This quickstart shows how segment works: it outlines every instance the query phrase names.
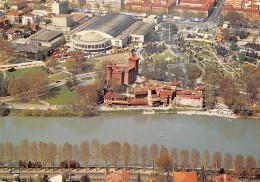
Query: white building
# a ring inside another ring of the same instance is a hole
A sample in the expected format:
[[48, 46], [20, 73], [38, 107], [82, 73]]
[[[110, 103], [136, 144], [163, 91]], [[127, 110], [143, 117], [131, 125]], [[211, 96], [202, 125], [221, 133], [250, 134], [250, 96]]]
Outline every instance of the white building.
[[24, 25], [28, 25], [26, 24], [30, 23], [38, 22], [38, 20], [37, 16], [36, 16], [32, 14], [25, 14], [27, 15], [23, 15], [22, 18], [22, 24]]
[[69, 2], [65, 0], [63, 1], [57, 1], [59, 0], [55, 1], [52, 3], [52, 12], [56, 14], [64, 14], [68, 13], [69, 9]]

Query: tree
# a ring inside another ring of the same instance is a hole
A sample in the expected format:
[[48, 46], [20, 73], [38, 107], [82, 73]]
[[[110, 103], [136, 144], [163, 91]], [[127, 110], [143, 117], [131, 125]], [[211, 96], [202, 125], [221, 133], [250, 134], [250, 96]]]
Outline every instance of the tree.
[[72, 145], [68, 143], [65, 143], [62, 148], [62, 157], [65, 162], [66, 160], [67, 166], [68, 164], [68, 169], [70, 169], [70, 163], [72, 160]]
[[91, 181], [88, 175], [86, 174], [84, 175], [82, 175], [79, 181], [80, 182], [91, 182]]
[[197, 168], [200, 163], [200, 154], [198, 150], [197, 149], [193, 149], [191, 153], [191, 160], [192, 166], [194, 170]]
[[248, 177], [250, 180], [251, 177], [252, 169], [256, 167], [256, 162], [253, 156], [249, 155], [248, 157], [247, 155], [246, 162], [246, 167], [248, 171]]
[[137, 181], [138, 182], [142, 182], [140, 171], [137, 176], [136, 182]]
[[233, 161], [233, 158], [231, 154], [230, 153], [226, 153], [224, 157], [224, 167], [226, 170], [228, 174], [229, 172], [229, 170], [233, 168], [233, 163], [232, 165]]
[[246, 57], [245, 53], [241, 52], [240, 51], [237, 55], [237, 56], [240, 62], [241, 60], [241, 62], [245, 61]]
[[133, 147], [133, 153], [132, 151], [133, 155], [133, 163], [135, 169], [137, 165], [139, 160], [139, 156], [140, 150], [138, 145], [136, 144], [134, 144]]
[[57, 151], [58, 155], [59, 166], [61, 166], [62, 158], [62, 152], [61, 145], [58, 146], [58, 153]]
[[93, 160], [96, 167], [97, 167], [100, 153], [100, 144], [96, 138], [95, 140], [93, 140], [91, 144], [92, 154], [92, 160]]
[[41, 160], [43, 167], [44, 165], [44, 167], [46, 171], [47, 160], [48, 152], [47, 143], [40, 141], [39, 144], [38, 148], [39, 154], [39, 156]]
[[53, 172], [54, 170], [54, 165], [56, 161], [57, 152], [57, 148], [56, 144], [55, 144], [51, 142], [50, 142], [48, 146], [48, 150], [49, 154], [48, 156], [49, 158], [48, 162], [49, 161], [52, 167]]
[[110, 147], [111, 159], [114, 166], [115, 170], [117, 170], [117, 166], [119, 161], [120, 161], [121, 151], [121, 145], [120, 143], [116, 141], [113, 141], [109, 143]]
[[158, 157], [157, 164], [159, 168], [161, 171], [165, 171], [166, 170], [167, 172], [170, 166], [170, 161], [168, 149], [163, 145], [162, 145], [160, 149], [159, 155]]
[[78, 165], [80, 161], [80, 150], [78, 144], [74, 144], [73, 147], [73, 152], [74, 160], [76, 163], [76, 170], [78, 170]]
[[48, 62], [46, 62], [46, 66], [51, 68], [55, 69], [55, 68], [59, 63], [56, 58], [52, 57], [51, 56]]
[[144, 169], [145, 167], [145, 165], [148, 160], [149, 156], [148, 149], [146, 145], [144, 145], [143, 147], [142, 145], [141, 152], [141, 158], [143, 166]]
[[38, 158], [38, 149], [37, 144], [34, 140], [31, 144], [31, 149], [30, 147], [31, 153], [31, 157], [35, 167], [36, 172], [37, 170], [37, 163], [39, 159]]
[[2, 166], [2, 170], [4, 171], [4, 167], [5, 155], [5, 147], [3, 143], [0, 143], [0, 165]]
[[[23, 158], [21, 158], [24, 163], [25, 161], [25, 165], [26, 164], [29, 162], [30, 151], [29, 148], [30, 150], [30, 145], [27, 139], [25, 139], [20, 142], [20, 147], [21, 157]], [[28, 169], [28, 165], [26, 165], [26, 169], [27, 167]]]
[[131, 162], [131, 146], [126, 140], [123, 144], [123, 149], [122, 153], [125, 169], [126, 171], [127, 169], [127, 165], [128, 167], [130, 160]]
[[215, 152], [213, 155], [212, 162], [215, 169], [215, 173], [217, 173], [217, 170], [220, 168], [222, 160], [222, 154], [219, 152]]
[[170, 156], [173, 167], [173, 170], [175, 170], [177, 166], [178, 160], [178, 151], [176, 147], [173, 147], [171, 150], [171, 155]]
[[237, 154], [235, 158], [234, 164], [235, 166], [235, 172], [237, 176], [239, 176], [243, 170], [244, 166], [244, 158], [241, 154]]
[[81, 159], [83, 163], [85, 165], [86, 171], [89, 163], [90, 157], [90, 155], [89, 142], [87, 141], [82, 141], [80, 145]]
[[15, 149], [13, 145], [14, 144], [10, 142], [6, 142], [8, 143], [5, 143], [5, 149], [6, 153], [5, 151], [6, 158], [8, 162], [9, 166], [11, 169], [12, 171], [12, 165], [11, 165], [13, 161], [14, 157], [15, 152], [14, 154]]
[[189, 157], [189, 151], [187, 149], [183, 149], [182, 151], [181, 149], [180, 156], [182, 168], [184, 170], [188, 167]]
[[207, 171], [208, 166], [210, 162], [210, 154], [208, 150], [205, 150], [204, 154], [203, 155], [203, 166], [205, 171]]
[[110, 145], [108, 144], [101, 144], [101, 157], [104, 162], [105, 162], [105, 167], [107, 171], [107, 165], [111, 158], [110, 155]]
[[154, 172], [154, 166], [158, 157], [158, 155], [159, 151], [157, 150], [159, 150], [157, 145], [156, 144], [152, 144], [150, 147], [149, 152], [150, 159], [152, 163], [153, 169]]

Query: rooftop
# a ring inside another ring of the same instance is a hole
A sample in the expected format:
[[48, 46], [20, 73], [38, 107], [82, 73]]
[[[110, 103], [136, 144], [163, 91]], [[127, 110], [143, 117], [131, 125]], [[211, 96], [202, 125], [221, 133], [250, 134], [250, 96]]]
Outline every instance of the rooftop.
[[134, 30], [131, 34], [140, 35], [144, 35], [151, 30], [154, 26], [153, 24], [145, 23], [143, 22], [138, 28]]
[[43, 29], [45, 30], [40, 31], [32, 36], [31, 39], [32, 40], [37, 41], [50, 42], [56, 38], [62, 35], [62, 32], [58, 31]]

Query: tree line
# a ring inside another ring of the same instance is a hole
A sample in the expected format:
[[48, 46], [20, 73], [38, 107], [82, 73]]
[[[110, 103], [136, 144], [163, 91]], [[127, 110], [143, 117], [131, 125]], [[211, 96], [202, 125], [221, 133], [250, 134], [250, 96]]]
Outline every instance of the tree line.
[[11, 142], [0, 143], [0, 165], [2, 169], [7, 168], [11, 168], [15, 167], [21, 170], [32, 168], [36, 170], [44, 168], [45, 170], [57, 168], [74, 168], [78, 170], [81, 164], [86, 170], [90, 167], [94, 167], [97, 169], [103, 163], [101, 166], [106, 168], [108, 167], [114, 167], [115, 169], [124, 168], [125, 170], [134, 169], [142, 167], [144, 169], [148, 168], [157, 169], [164, 172], [173, 170], [174, 171], [178, 170], [185, 171], [195, 170], [202, 167], [204, 171], [213, 170], [216, 174], [223, 167], [229, 175], [234, 170], [234, 174], [238, 176], [245, 174], [250, 178], [255, 168], [257, 168], [257, 163], [255, 159], [251, 154], [246, 157], [240, 154], [233, 156], [229, 153], [223, 155], [219, 152], [210, 153], [207, 149], [202, 154], [196, 149], [189, 150], [185, 149], [178, 150], [175, 146], [169, 149], [163, 145], [160, 148], [156, 143], [149, 146], [145, 145], [140, 146], [136, 144], [131, 145], [126, 141], [122, 143], [116, 141], [112, 141], [109, 143], [102, 144], [96, 139], [90, 142], [87, 140], [81, 141], [80, 144], [74, 144], [66, 143], [62, 145], [58, 145], [52, 142], [47, 143], [42, 141], [38, 142], [35, 141], [29, 142], [26, 138], [18, 144], [14, 144]]

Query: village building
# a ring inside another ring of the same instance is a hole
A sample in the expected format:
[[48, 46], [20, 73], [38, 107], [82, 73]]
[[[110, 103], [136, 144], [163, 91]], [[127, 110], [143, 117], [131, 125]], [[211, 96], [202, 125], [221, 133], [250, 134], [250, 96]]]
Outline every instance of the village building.
[[18, 28], [12, 28], [8, 30], [7, 31], [6, 33], [8, 41], [12, 41], [18, 39], [23, 38], [24, 34], [23, 35], [23, 30], [22, 30]]
[[130, 173], [128, 172], [122, 171], [121, 173], [117, 172], [112, 172], [108, 173], [105, 177], [105, 182], [130, 182]]
[[128, 65], [121, 65], [113, 64], [109, 63], [106, 67], [107, 71], [107, 82], [112, 84], [113, 85], [123, 85], [121, 84], [129, 85], [135, 82], [136, 78], [138, 74], [138, 71], [139, 57], [137, 57], [134, 53], [128, 60]]
[[236, 182], [237, 180], [237, 179], [233, 177], [226, 174], [221, 174], [223, 175], [219, 175], [214, 178], [214, 182]]
[[184, 90], [182, 91], [177, 91], [176, 93], [176, 97], [174, 99], [174, 105], [179, 106], [188, 106], [202, 108], [204, 107], [204, 95], [202, 94], [194, 94], [190, 91], [188, 90]]
[[196, 172], [173, 172], [173, 181], [176, 182], [198, 182], [198, 177]]
[[27, 7], [28, 3], [25, 1], [14, 1], [14, 2], [10, 4], [10, 9], [14, 11], [18, 11]]

